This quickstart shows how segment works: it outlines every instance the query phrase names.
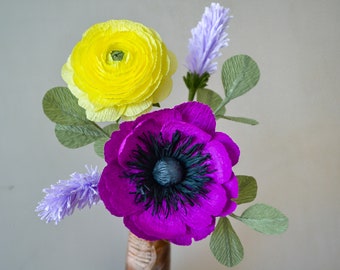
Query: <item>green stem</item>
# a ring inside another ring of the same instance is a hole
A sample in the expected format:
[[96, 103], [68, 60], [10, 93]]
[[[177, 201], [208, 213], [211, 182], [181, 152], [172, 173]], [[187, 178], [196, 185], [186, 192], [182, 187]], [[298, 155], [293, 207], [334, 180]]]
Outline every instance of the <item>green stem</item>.
[[226, 105], [230, 100], [230, 98], [226, 97], [225, 98], [214, 111], [214, 114], [217, 115], [218, 111]]
[[232, 213], [233, 214], [228, 215], [231, 217], [239, 221], [241, 221], [241, 218], [238, 216]]
[[188, 101], [193, 101], [196, 93], [197, 89], [191, 88], [190, 90], [189, 88]]
[[104, 136], [105, 137], [110, 138], [110, 134], [109, 134], [102, 129], [99, 125], [94, 122], [91, 123], [96, 127], [97, 130], [101, 132]]

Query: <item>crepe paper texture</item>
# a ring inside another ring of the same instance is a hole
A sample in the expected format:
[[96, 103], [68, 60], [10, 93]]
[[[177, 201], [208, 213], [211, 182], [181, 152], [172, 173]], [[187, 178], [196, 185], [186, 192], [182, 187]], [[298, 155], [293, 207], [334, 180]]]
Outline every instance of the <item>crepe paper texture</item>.
[[217, 3], [213, 3], [208, 8], [207, 6], [201, 20], [196, 27], [191, 30], [192, 37], [189, 39], [188, 52], [186, 59], [186, 65], [188, 69], [187, 74], [183, 78], [186, 85], [189, 90], [188, 97], [189, 102], [193, 100], [196, 92], [199, 89], [206, 88], [210, 75], [214, 73], [217, 69], [217, 62], [214, 60], [221, 55], [221, 48], [228, 46], [228, 34], [226, 31], [230, 18], [229, 13], [229, 9], [225, 8]]
[[124, 217], [124, 223], [136, 236], [152, 241], [164, 239], [180, 245], [190, 245], [193, 239], [200, 240], [206, 237], [214, 230], [216, 217], [229, 215], [236, 209], [236, 204], [232, 199], [237, 197], [238, 191], [237, 180], [232, 171], [232, 166], [237, 163], [239, 156], [239, 148], [227, 134], [215, 131], [216, 122], [211, 109], [206, 105], [196, 102], [189, 102], [177, 106], [172, 109], [165, 109], [143, 115], [132, 122], [121, 123], [119, 131], [113, 132], [110, 140], [106, 143], [104, 152], [107, 165], [104, 169], [99, 184], [99, 194], [107, 208], [113, 215]]
[[[224, 91], [223, 95], [208, 87], [209, 78], [217, 71], [217, 59], [221, 54], [221, 49], [227, 46], [229, 41], [227, 31], [230, 19], [229, 10], [214, 2], [206, 8], [200, 21], [191, 32], [192, 36], [189, 41], [189, 54], [185, 60], [188, 70], [183, 79], [188, 92], [188, 101], [177, 104], [171, 108], [162, 108], [160, 103], [170, 94], [172, 87], [172, 78], [177, 66], [177, 59], [166, 46], [157, 32], [139, 23], [127, 20], [112, 20], [94, 25], [87, 30], [74, 48], [62, 70], [62, 76], [68, 87], [55, 87], [47, 91], [43, 99], [44, 114], [55, 124], [55, 134], [60, 143], [69, 148], [79, 148], [93, 143], [95, 152], [106, 161], [103, 170], [87, 166], [87, 173], [74, 173], [69, 180], [61, 180], [56, 184], [43, 190], [45, 196], [35, 209], [42, 220], [57, 224], [65, 217], [72, 214], [76, 208], [80, 209], [102, 202], [110, 214], [120, 217], [132, 236], [138, 238], [139, 243], [171, 243], [179, 245], [189, 245], [210, 236], [210, 249], [218, 262], [229, 267], [237, 265], [244, 258], [244, 250], [240, 240], [232, 226], [230, 218], [243, 223], [256, 231], [266, 234], [280, 234], [288, 229], [288, 218], [276, 208], [260, 203], [256, 203], [246, 208], [241, 215], [237, 215], [238, 205], [252, 202], [256, 199], [258, 188], [256, 179], [252, 176], [234, 173], [240, 156], [240, 148], [227, 133], [216, 130], [216, 120], [228, 120], [255, 126], [259, 122], [249, 117], [225, 115], [230, 101], [245, 94], [256, 86], [260, 77], [260, 71], [256, 63], [250, 56], [242, 54], [229, 57], [221, 66], [221, 84]], [[140, 259], [145, 258], [142, 253]]]
[[111, 20], [106, 22], [93, 25], [83, 35], [82, 39], [77, 43], [62, 70], [62, 76], [71, 91], [79, 100], [79, 105], [85, 109], [88, 119], [98, 122], [114, 121], [120, 118], [131, 119], [151, 109], [152, 105], [165, 99], [170, 93], [172, 86], [171, 76], [178, 66], [175, 57], [165, 46], [157, 32], [141, 24], [127, 20]]
[[186, 61], [186, 65], [190, 73], [195, 73], [201, 76], [205, 73], [213, 74], [217, 69], [217, 62], [213, 61], [222, 54], [221, 51], [222, 48], [228, 46], [228, 35], [226, 31], [231, 16], [229, 14], [229, 9], [224, 7], [217, 3], [212, 3], [210, 7], [206, 7], [201, 20], [195, 28], [191, 30], [192, 37], [190, 38], [188, 48], [189, 52]]
[[46, 195], [36, 208], [36, 212], [38, 212], [38, 216], [47, 223], [54, 221], [57, 225], [65, 216], [68, 216], [72, 214], [76, 208], [81, 209], [87, 206], [90, 207], [98, 203], [100, 199], [97, 189], [100, 176], [97, 167], [94, 168], [86, 166], [87, 173], [72, 173], [69, 180], [60, 180], [57, 184], [53, 185], [49, 188], [45, 188], [43, 191]]

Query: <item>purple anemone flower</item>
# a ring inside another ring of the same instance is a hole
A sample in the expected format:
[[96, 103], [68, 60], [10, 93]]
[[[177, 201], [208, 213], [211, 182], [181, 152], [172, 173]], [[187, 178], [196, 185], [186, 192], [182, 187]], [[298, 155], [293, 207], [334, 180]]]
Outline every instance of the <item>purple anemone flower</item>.
[[81, 209], [86, 206], [90, 207], [98, 202], [100, 199], [97, 188], [100, 177], [100, 173], [98, 172], [97, 167], [94, 168], [86, 166], [87, 172], [83, 174], [79, 173], [75, 173], [71, 174], [71, 179], [67, 180], [59, 180], [57, 184], [42, 190], [46, 194], [43, 200], [38, 205], [35, 211], [39, 212], [38, 216], [47, 223], [53, 221], [57, 224], [66, 216], [73, 214], [75, 208]]
[[236, 209], [236, 204], [232, 199], [238, 197], [238, 183], [231, 167], [238, 162], [240, 152], [238, 147], [227, 134], [215, 131], [216, 122], [210, 107], [198, 102], [187, 102], [170, 109], [165, 109], [145, 114], [133, 121], [120, 123], [120, 129], [112, 133], [111, 138], [106, 144], [104, 150], [107, 165], [104, 169], [98, 187], [99, 194], [106, 207], [113, 215], [124, 218], [124, 223], [128, 229], [138, 237], [151, 241], [162, 239], [181, 245], [190, 245], [193, 239], [197, 241], [206, 237], [214, 230], [216, 217], [229, 215]]
[[192, 37], [190, 38], [188, 47], [189, 53], [186, 59], [186, 63], [187, 67], [191, 73], [195, 73], [201, 76], [205, 73], [213, 74], [217, 69], [217, 63], [212, 61], [221, 55], [220, 49], [228, 45], [228, 35], [226, 32], [230, 18], [228, 9], [221, 6], [217, 3], [212, 3], [210, 7], [206, 7], [201, 20], [196, 27], [191, 30]]

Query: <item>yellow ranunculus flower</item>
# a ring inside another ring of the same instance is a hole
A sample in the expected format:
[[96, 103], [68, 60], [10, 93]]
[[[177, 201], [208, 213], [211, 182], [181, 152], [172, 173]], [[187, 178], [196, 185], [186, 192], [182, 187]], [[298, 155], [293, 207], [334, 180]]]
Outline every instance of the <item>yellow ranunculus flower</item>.
[[139, 23], [126, 20], [111, 20], [103, 23], [95, 24], [84, 33], [81, 41], [77, 43], [62, 70], [62, 76], [71, 91], [78, 99], [79, 105], [85, 108], [88, 119], [100, 122], [117, 120], [121, 117], [125, 119], [133, 119], [147, 111], [151, 110], [152, 104], [157, 103], [165, 99], [170, 93], [172, 86], [171, 76], [175, 71], [177, 64], [175, 56], [168, 50], [158, 34], [153, 30]]

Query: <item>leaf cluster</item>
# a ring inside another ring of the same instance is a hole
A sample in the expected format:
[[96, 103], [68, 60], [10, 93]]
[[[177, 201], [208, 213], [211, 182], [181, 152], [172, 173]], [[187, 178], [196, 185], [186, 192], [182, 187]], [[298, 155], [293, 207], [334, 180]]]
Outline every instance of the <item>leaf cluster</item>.
[[110, 136], [113, 131], [118, 129], [118, 124], [114, 123], [102, 128], [92, 121], [88, 120], [85, 110], [78, 105], [78, 101], [68, 88], [64, 87], [56, 87], [47, 91], [43, 99], [43, 109], [45, 114], [50, 120], [56, 124], [55, 129], [55, 135], [60, 143], [65, 146], [72, 149], [82, 147], [91, 143], [94, 143], [95, 152], [101, 157], [103, 157], [103, 146]]
[[[228, 217], [221, 217], [218, 221], [217, 225], [210, 239], [210, 248], [217, 261], [226, 266], [231, 267], [236, 265], [242, 261], [244, 254], [244, 250], [240, 240], [233, 228]], [[270, 235], [283, 233], [288, 227], [288, 218], [277, 209], [268, 205], [258, 203], [249, 207], [239, 216], [232, 214], [230, 216], [239, 221], [247, 225], [253, 229], [259, 232]], [[239, 187], [239, 196], [235, 201], [238, 205], [251, 202], [256, 198], [257, 192], [257, 184], [254, 177], [243, 175], [239, 175], [237, 176]]]
[[[259, 80], [260, 76], [260, 71], [255, 61], [250, 57], [246, 55], [236, 55], [225, 61], [222, 67], [222, 72], [221, 77], [224, 90], [224, 96], [223, 98], [213, 90], [206, 88], [207, 84], [207, 80], [202, 84], [199, 77], [195, 76], [195, 74], [187, 74], [184, 80], [189, 90], [189, 96], [193, 92], [192, 88], [196, 86], [195, 93], [197, 96], [197, 101], [207, 104], [212, 108], [217, 119], [225, 119], [242, 123], [253, 125], [259, 124], [256, 120], [250, 118], [230, 116], [225, 115], [226, 111], [226, 106], [231, 100], [243, 95], [253, 88]], [[205, 78], [209, 80], [209, 77]]]

